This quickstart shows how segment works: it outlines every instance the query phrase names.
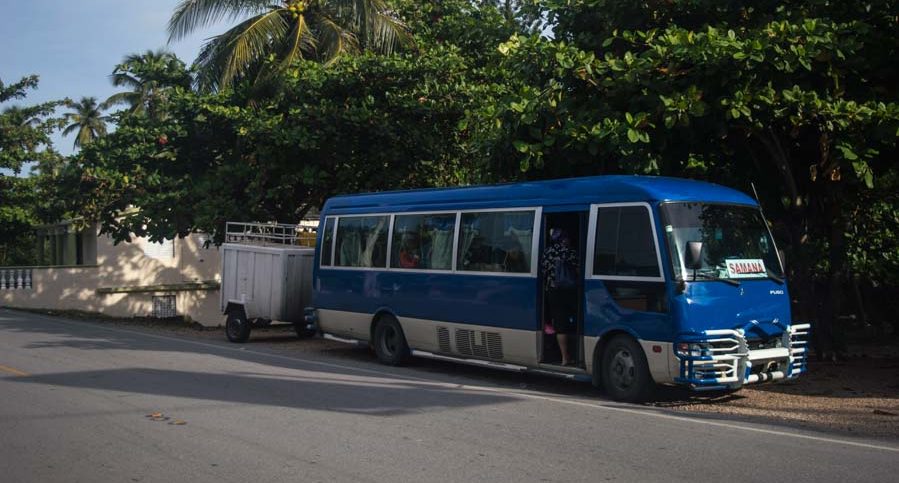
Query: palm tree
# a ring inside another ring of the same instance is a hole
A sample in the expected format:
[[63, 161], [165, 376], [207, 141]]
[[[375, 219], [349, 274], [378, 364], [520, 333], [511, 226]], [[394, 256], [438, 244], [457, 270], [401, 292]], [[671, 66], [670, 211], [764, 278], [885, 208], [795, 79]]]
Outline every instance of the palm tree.
[[282, 70], [298, 59], [309, 59], [328, 63], [341, 54], [369, 50], [386, 53], [392, 52], [398, 44], [408, 42], [410, 38], [405, 27], [389, 8], [384, 0], [182, 0], [171, 17], [168, 28], [170, 42], [181, 39], [197, 29], [227, 18], [232, 20], [243, 19], [238, 25], [206, 42], [195, 62], [198, 72], [198, 83], [201, 88], [212, 90], [226, 88], [241, 79], [248, 79], [254, 83]]
[[147, 51], [142, 54], [127, 55], [111, 74], [112, 84], [117, 87], [126, 87], [131, 90], [114, 94], [101, 104], [101, 109], [108, 109], [113, 106], [123, 104], [129, 106], [129, 111], [133, 114], [146, 114], [155, 119], [164, 117], [163, 107], [168, 89], [174, 87], [190, 88], [192, 80], [185, 64], [172, 53], [161, 50], [157, 51]]
[[66, 121], [71, 123], [63, 130], [63, 135], [67, 136], [72, 133], [78, 131], [74, 143], [75, 148], [81, 147], [106, 134], [106, 124], [108, 117], [103, 115], [100, 107], [95, 97], [84, 97], [79, 102], [69, 101], [66, 105], [75, 111], [64, 114]]

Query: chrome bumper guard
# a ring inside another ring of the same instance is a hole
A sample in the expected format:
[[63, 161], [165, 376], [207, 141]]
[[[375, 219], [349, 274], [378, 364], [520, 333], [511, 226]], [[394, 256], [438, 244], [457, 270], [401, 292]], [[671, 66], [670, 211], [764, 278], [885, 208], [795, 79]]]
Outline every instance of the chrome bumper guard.
[[746, 384], [784, 379], [792, 379], [807, 370], [807, 347], [810, 324], [795, 324], [785, 328], [780, 337], [780, 347], [750, 350], [745, 337], [745, 329], [730, 329], [708, 330], [698, 334], [680, 337], [674, 344], [674, 352], [679, 361], [679, 374], [674, 381], [697, 390], [736, 389]]

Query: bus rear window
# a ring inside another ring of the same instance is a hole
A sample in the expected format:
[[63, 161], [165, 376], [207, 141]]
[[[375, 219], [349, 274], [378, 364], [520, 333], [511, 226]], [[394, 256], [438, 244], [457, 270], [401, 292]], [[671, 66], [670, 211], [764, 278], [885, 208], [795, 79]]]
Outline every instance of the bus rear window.
[[386, 260], [388, 225], [388, 216], [341, 216], [338, 221], [336, 243], [337, 248], [335, 265], [341, 267], [386, 268]]
[[458, 251], [458, 270], [465, 271], [519, 273], [531, 273], [532, 245], [534, 221], [534, 211], [493, 212], [467, 213], [461, 214], [461, 226]]

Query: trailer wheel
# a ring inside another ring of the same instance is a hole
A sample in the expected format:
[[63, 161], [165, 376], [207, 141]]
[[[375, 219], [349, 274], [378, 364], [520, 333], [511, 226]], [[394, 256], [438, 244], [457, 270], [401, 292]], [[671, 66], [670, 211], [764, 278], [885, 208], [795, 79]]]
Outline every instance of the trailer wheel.
[[293, 325], [296, 332], [298, 338], [303, 339], [311, 337], [315, 335], [316, 331], [308, 328], [307, 327], [305, 322], [294, 322]]
[[387, 315], [380, 318], [374, 330], [374, 349], [379, 361], [385, 364], [395, 366], [400, 365], [407, 361], [410, 355], [410, 351], [399, 322], [392, 316]]
[[655, 385], [648, 368], [648, 364], [642, 349], [632, 337], [619, 335], [612, 339], [605, 348], [602, 357], [602, 374], [601, 381], [606, 394], [616, 401], [629, 402], [639, 402], [648, 399], [651, 395]]
[[230, 342], [237, 343], [245, 343], [249, 338], [251, 330], [251, 325], [246, 316], [243, 309], [238, 307], [233, 307], [228, 309], [225, 330], [226, 336]]

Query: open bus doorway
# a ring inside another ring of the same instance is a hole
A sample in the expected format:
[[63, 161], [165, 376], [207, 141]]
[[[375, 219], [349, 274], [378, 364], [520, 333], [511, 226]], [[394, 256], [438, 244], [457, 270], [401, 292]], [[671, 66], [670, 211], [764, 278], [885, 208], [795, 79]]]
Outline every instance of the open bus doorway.
[[[541, 364], [562, 365], [561, 341], [564, 340], [571, 363], [568, 365], [584, 368], [583, 345], [583, 285], [586, 250], [586, 229], [588, 218], [588, 212], [584, 211], [545, 213], [543, 218], [543, 251], [540, 256], [541, 320]], [[551, 231], [558, 228], [569, 239], [569, 247], [576, 255], [577, 261], [576, 286], [564, 296], [551, 295], [543, 268], [548, 248], [555, 244]], [[553, 303], [566, 304], [567, 312], [573, 319], [570, 332], [561, 338], [558, 332], [553, 333], [556, 325], [564, 328], [564, 324], [553, 324], [553, 329], [547, 330], [554, 313], [558, 316], [566, 311], [553, 309]]]

